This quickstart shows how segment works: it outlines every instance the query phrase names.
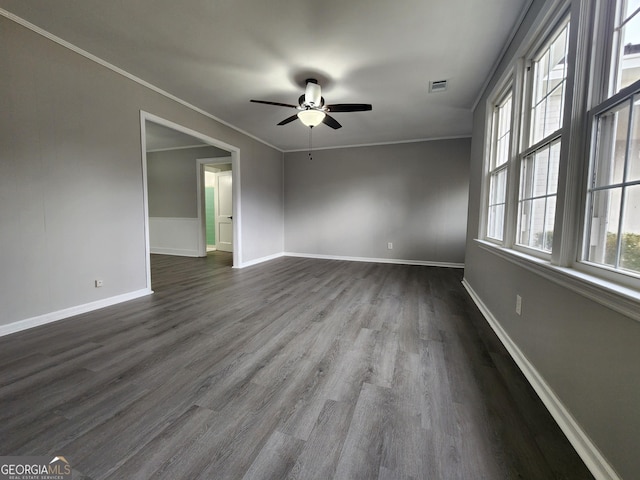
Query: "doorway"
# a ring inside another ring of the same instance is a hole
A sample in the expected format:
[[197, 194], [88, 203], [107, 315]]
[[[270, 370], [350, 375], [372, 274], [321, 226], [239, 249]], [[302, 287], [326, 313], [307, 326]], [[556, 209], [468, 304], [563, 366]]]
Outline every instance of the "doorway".
[[218, 169], [204, 165], [204, 199], [205, 207], [204, 211], [205, 229], [205, 241], [207, 254], [212, 251], [217, 250], [216, 240], [217, 241], [215, 220], [216, 216], [216, 206], [218, 202], [216, 202], [216, 175]]
[[204, 256], [211, 251], [234, 252], [234, 246], [233, 169], [229, 156], [220, 158], [206, 158], [197, 160], [199, 209], [198, 216], [200, 227], [200, 256]]
[[217, 239], [217, 249], [222, 251], [233, 252], [233, 220], [232, 197], [232, 172], [226, 171], [224, 172], [219, 172], [215, 175], [216, 185], [215, 226], [215, 231]]
[[[156, 152], [173, 149], [181, 152], [185, 149], [210, 146], [217, 149], [226, 156], [225, 161], [230, 167], [232, 205], [231, 210], [232, 223], [230, 229], [232, 234], [230, 239], [234, 268], [242, 265], [241, 238], [241, 222], [242, 216], [240, 186], [240, 150], [236, 147], [147, 112], [141, 111], [141, 132], [144, 218], [145, 222], [145, 247], [147, 282], [147, 288], [152, 289], [151, 280], [150, 257], [152, 251], [150, 237], [151, 230], [157, 231], [156, 219], [172, 239], [191, 242], [195, 247], [189, 249], [194, 253], [187, 256], [206, 255], [206, 240], [200, 241], [200, 215], [184, 213], [179, 216], [169, 214], [150, 217], [149, 181], [156, 182], [156, 177], [149, 179], [149, 159], [152, 155], [147, 153], [152, 150]], [[149, 148], [148, 144], [158, 143], [157, 132], [168, 132], [167, 136], [160, 141], [169, 143], [160, 148]], [[195, 184], [192, 179], [192, 197], [195, 201], [194, 212], [201, 209], [199, 191], [196, 197]], [[152, 213], [157, 205], [152, 195]], [[195, 166], [192, 159], [190, 163], [192, 170]], [[181, 228], [173, 228], [180, 222]], [[197, 168], [198, 176], [201, 171]], [[166, 252], [170, 254], [181, 254], [177, 253]]]

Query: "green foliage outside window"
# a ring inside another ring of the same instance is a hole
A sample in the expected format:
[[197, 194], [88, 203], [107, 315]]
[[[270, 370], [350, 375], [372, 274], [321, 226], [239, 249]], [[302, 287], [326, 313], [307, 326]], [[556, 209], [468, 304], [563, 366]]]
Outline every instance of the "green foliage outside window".
[[[640, 234], [632, 233], [623, 233], [621, 245], [620, 267], [627, 270], [640, 273]], [[607, 235], [605, 259], [603, 264], [615, 266], [617, 243], [617, 234], [609, 232]], [[551, 252], [553, 240], [553, 231], [547, 231], [544, 240], [544, 248]], [[542, 245], [541, 237], [543, 233], [536, 234], [537, 244]]]
[[[625, 269], [640, 273], [640, 234], [630, 233], [623, 233], [622, 238], [621, 247], [620, 266]], [[615, 265], [616, 245], [617, 235], [613, 233], [608, 233], [605, 259], [605, 263], [611, 265]]]

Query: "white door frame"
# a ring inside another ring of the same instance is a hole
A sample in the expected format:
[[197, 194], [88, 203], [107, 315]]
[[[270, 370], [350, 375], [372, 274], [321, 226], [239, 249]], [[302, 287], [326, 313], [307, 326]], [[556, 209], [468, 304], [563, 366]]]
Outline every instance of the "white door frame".
[[[233, 227], [233, 209], [230, 215], [226, 214], [223, 215], [221, 209], [223, 195], [222, 194], [223, 190], [221, 186], [221, 178], [225, 177], [225, 183], [228, 187], [227, 181], [232, 181], [232, 171], [222, 171], [215, 174], [216, 188], [216, 204], [215, 208], [216, 212], [215, 218], [216, 238], [217, 249], [221, 251], [232, 252], [233, 248], [233, 239], [229, 243], [225, 237], [223, 242], [222, 225], [227, 224], [226, 233], [228, 235], [228, 226], [230, 222]], [[228, 188], [224, 188], [225, 192], [224, 196], [226, 200], [232, 201], [232, 199], [228, 199], [228, 195], [233, 192], [228, 192]], [[233, 228], [232, 229], [231, 235], [233, 235]]]
[[232, 190], [233, 212], [233, 267], [242, 267], [242, 232], [241, 185], [240, 152], [239, 148], [216, 139], [153, 114], [140, 110], [142, 162], [143, 204], [145, 239], [145, 251], [147, 282], [147, 288], [151, 290], [150, 246], [149, 231], [149, 218], [146, 145], [146, 120], [175, 130], [201, 140], [205, 143], [230, 152], [232, 168]]
[[[197, 194], [198, 200], [197, 211], [197, 215], [199, 227], [198, 240], [198, 252], [199, 256], [203, 257], [207, 255], [206, 246], [206, 227], [205, 208], [204, 179], [203, 170], [205, 165], [218, 165], [231, 164], [232, 168], [232, 206], [235, 216], [235, 199], [233, 187], [234, 178], [233, 171], [233, 164], [229, 156], [225, 157], [204, 158], [196, 160], [197, 182]], [[235, 252], [236, 243], [234, 237], [233, 242], [233, 248]], [[216, 233], [216, 244], [217, 242], [217, 231]]]

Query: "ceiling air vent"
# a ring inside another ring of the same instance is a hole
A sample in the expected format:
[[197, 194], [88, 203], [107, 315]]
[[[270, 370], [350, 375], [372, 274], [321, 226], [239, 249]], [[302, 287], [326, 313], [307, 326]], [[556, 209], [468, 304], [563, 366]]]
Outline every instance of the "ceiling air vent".
[[431, 93], [438, 92], [442, 92], [447, 90], [447, 80], [440, 80], [438, 81], [430, 81], [429, 84], [429, 92]]

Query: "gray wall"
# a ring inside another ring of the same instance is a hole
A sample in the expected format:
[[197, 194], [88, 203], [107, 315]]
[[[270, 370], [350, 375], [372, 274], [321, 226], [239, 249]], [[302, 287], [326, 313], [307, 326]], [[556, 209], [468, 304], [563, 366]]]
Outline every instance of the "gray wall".
[[[613, 466], [624, 479], [640, 479], [640, 457], [638, 453], [638, 441], [640, 434], [640, 323], [615, 312], [480, 248], [474, 239], [478, 236], [486, 108], [486, 94], [475, 111], [471, 156], [471, 176], [465, 278], [504, 329]], [[520, 32], [505, 61], [510, 60], [523, 35], [545, 2], [535, 1], [525, 23], [525, 29]], [[523, 314], [520, 318], [514, 312], [516, 292], [523, 296]], [[504, 61], [489, 87], [488, 93], [505, 68]]]
[[[140, 109], [240, 148], [241, 162], [243, 262], [283, 252], [282, 153], [271, 148], [109, 70], [5, 18], [0, 18], [0, 236], [0, 325], [31, 318], [146, 288], [145, 245], [140, 125]], [[96, 290], [93, 283], [96, 278], [104, 279], [104, 287]]]
[[147, 152], [147, 173], [149, 217], [159, 217], [197, 218], [197, 159], [212, 158], [220, 154], [219, 148], [211, 147], [200, 147], [194, 148], [151, 152]]
[[[466, 225], [469, 165], [470, 138], [388, 145], [313, 151], [313, 160], [309, 160], [307, 152], [285, 153], [285, 248], [286, 252], [340, 256], [412, 260], [432, 262], [463, 263]], [[387, 250], [387, 242], [393, 242], [393, 250]]]

